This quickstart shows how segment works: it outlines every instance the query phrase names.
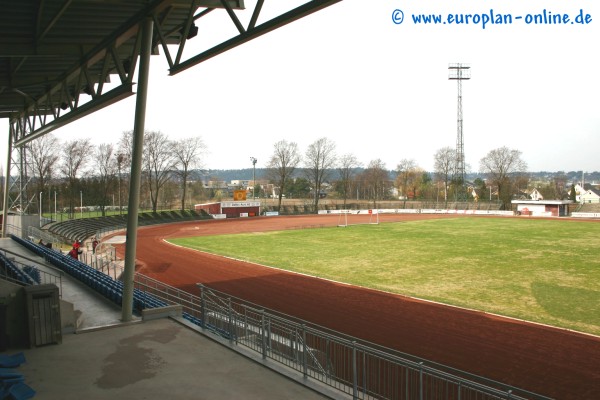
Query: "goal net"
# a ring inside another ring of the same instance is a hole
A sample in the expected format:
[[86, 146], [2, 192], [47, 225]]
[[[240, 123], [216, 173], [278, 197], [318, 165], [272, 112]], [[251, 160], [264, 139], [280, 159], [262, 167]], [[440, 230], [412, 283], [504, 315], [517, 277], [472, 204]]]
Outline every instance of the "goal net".
[[339, 215], [338, 218], [338, 227], [346, 227], [351, 225], [368, 224], [379, 224], [379, 215], [377, 210], [338, 210]]

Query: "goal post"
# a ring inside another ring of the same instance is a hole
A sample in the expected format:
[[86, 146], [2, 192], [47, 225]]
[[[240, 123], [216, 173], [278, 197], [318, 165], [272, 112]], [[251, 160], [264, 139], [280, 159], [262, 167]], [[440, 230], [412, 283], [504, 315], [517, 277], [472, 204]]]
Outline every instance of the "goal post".
[[350, 225], [371, 224], [379, 224], [379, 215], [378, 210], [369, 209], [367, 210], [338, 210], [338, 227], [346, 227]]
[[368, 224], [375, 224], [375, 225], [379, 224], [379, 214], [378, 210], [370, 209], [368, 209], [367, 212], [368, 216], [369, 214]]
[[347, 227], [348, 225], [348, 214], [352, 211], [350, 210], [339, 210], [338, 215], [338, 227]]
[[379, 223], [379, 210], [368, 209], [369, 215], [369, 224], [374, 224], [378, 225]]

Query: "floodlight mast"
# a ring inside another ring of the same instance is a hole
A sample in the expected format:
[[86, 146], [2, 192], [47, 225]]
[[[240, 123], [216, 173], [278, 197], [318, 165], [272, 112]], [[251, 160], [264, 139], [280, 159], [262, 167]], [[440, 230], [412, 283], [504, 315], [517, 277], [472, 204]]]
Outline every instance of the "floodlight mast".
[[254, 157], [250, 157], [250, 159], [253, 165], [253, 184], [252, 189], [253, 201], [255, 198], [255, 190], [256, 184], [255, 180], [256, 174], [255, 174], [257, 159]]
[[449, 80], [456, 80], [457, 82], [458, 93], [457, 104], [457, 127], [456, 150], [456, 157], [454, 171], [453, 181], [455, 185], [456, 200], [466, 200], [465, 179], [465, 162], [464, 147], [463, 124], [462, 99], [462, 80], [469, 80], [471, 76], [470, 66], [466, 64], [456, 63], [451, 63], [448, 68], [449, 70]]

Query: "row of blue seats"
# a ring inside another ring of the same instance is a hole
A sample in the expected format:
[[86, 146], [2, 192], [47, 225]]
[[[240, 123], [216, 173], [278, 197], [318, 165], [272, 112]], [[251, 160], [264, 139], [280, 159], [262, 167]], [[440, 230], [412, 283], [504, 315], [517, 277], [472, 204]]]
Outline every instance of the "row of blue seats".
[[[85, 284], [102, 295], [118, 305], [122, 305], [123, 293], [123, 283], [110, 277], [102, 272], [97, 270], [82, 262], [60, 252], [21, 238], [11, 235], [14, 240], [38, 255], [43, 257], [52, 264]], [[140, 312], [144, 309], [157, 308], [168, 306], [170, 304], [163, 300], [149, 293], [143, 291], [134, 287], [133, 298], [133, 311]], [[199, 318], [195, 317], [185, 311], [182, 316], [187, 320], [197, 325], [205, 328], [227, 339], [232, 338], [232, 333], [226, 330], [213, 325], [205, 323]]]
[[122, 299], [122, 282], [116, 281], [107, 275], [91, 267], [84, 263], [69, 256], [47, 249], [39, 250], [43, 253], [46, 260], [67, 273], [103, 295], [120, 306]]
[[26, 274], [10, 260], [4, 254], [0, 253], [0, 263], [4, 268], [6, 270], [7, 274], [10, 278], [14, 279], [26, 285], [30, 285], [35, 283], [33, 279], [28, 275]]
[[[118, 305], [122, 305], [123, 291], [123, 283], [110, 277], [102, 272], [97, 270], [82, 262], [60, 252], [18, 237], [11, 234], [11, 238], [38, 255], [43, 257], [54, 266], [74, 277]], [[133, 298], [133, 310], [139, 312], [147, 308], [167, 307], [168, 303], [150, 294], [134, 288]]]
[[39, 270], [34, 266], [25, 265], [22, 269], [23, 272], [29, 276], [32, 280], [38, 284], [42, 283], [41, 282], [41, 275]]
[[[123, 285], [121, 281], [117, 281], [105, 274], [92, 268], [86, 264], [41, 245], [15, 237], [13, 239], [22, 244], [39, 255], [44, 257], [55, 266], [68, 273], [84, 283], [118, 305], [122, 304]], [[133, 309], [140, 313], [143, 309], [165, 307], [168, 303], [150, 294], [134, 288], [133, 299]], [[187, 313], [183, 313], [184, 318], [197, 325], [202, 327], [202, 320]], [[228, 339], [230, 334], [223, 330], [213, 326], [207, 326], [207, 328]]]
[[109, 298], [119, 304], [121, 303], [119, 296], [122, 292], [122, 282], [116, 281], [107, 275], [94, 269], [86, 264], [71, 257], [58, 252], [17, 237], [12, 238], [22, 244], [39, 255], [43, 257], [52, 264]]

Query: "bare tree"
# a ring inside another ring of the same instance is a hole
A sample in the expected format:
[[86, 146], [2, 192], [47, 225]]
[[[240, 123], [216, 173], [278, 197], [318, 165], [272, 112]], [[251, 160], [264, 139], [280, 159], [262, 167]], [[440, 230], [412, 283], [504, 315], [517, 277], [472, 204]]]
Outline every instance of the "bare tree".
[[150, 197], [153, 212], [157, 211], [159, 195], [161, 189], [168, 181], [175, 167], [177, 161], [173, 151], [173, 145], [166, 135], [159, 131], [146, 131], [144, 135], [144, 145], [142, 162]]
[[117, 153], [122, 155], [122, 159], [124, 163], [128, 164], [132, 163], [131, 162], [133, 151], [133, 131], [132, 130], [128, 131], [123, 131], [119, 140]]
[[100, 144], [96, 149], [94, 155], [94, 166], [98, 182], [99, 196], [99, 205], [103, 216], [105, 216], [105, 208], [109, 201], [108, 199], [110, 190], [114, 185], [114, 178], [118, 165], [117, 157], [115, 157], [114, 150], [115, 146], [112, 144]]
[[83, 139], [76, 139], [66, 142], [63, 146], [61, 154], [62, 163], [60, 169], [61, 173], [67, 177], [68, 185], [68, 191], [67, 195], [68, 199], [70, 212], [73, 212], [74, 206], [74, 200], [76, 196], [76, 186], [78, 181], [78, 177], [89, 161], [89, 155], [91, 152], [93, 147], [89, 138]]
[[422, 195], [425, 188], [426, 183], [426, 179], [429, 179], [429, 177], [425, 171], [418, 166], [411, 170], [410, 178], [408, 183], [409, 185], [409, 189], [408, 193], [410, 193], [413, 200], [417, 199], [420, 193]]
[[338, 171], [340, 178], [338, 182], [338, 186], [340, 189], [340, 193], [343, 198], [343, 208], [346, 209], [346, 204], [349, 194], [352, 182], [353, 175], [356, 168], [360, 167], [360, 164], [357, 158], [352, 154], [347, 154], [342, 156], [339, 160], [338, 167]]
[[519, 173], [513, 174], [512, 179], [513, 185], [515, 189], [517, 194], [522, 195], [529, 198], [528, 190], [530, 179], [529, 175], [523, 171], [517, 172]]
[[33, 175], [37, 180], [37, 188], [38, 192], [42, 192], [46, 191], [46, 187], [52, 179], [52, 174], [58, 162], [60, 146], [59, 140], [53, 134], [46, 134], [30, 142], [28, 149], [30, 155], [31, 165]]
[[438, 182], [443, 182], [444, 188], [444, 200], [447, 207], [448, 195], [448, 190], [449, 186], [452, 176], [456, 159], [456, 150], [450, 147], [443, 147], [436, 152], [434, 156], [434, 168], [436, 176]]
[[414, 159], [402, 159], [396, 168], [397, 177], [396, 179], [396, 183], [400, 193], [406, 200], [409, 196], [409, 190], [416, 175], [418, 167]]
[[318, 213], [318, 205], [323, 184], [329, 177], [330, 172], [336, 161], [335, 144], [326, 138], [321, 138], [309, 145], [305, 154], [305, 170], [307, 178], [312, 187], [314, 196], [313, 201], [314, 211]]
[[419, 186], [418, 190], [419, 194], [419, 198], [429, 200], [435, 198], [435, 192], [436, 188], [433, 184], [433, 180], [431, 174], [424, 170], [420, 170], [422, 171], [421, 176], [419, 180]]
[[[126, 169], [126, 166], [131, 166], [133, 146], [133, 130], [128, 131], [123, 131], [120, 139], [118, 143], [118, 147], [116, 156], [118, 179], [118, 200], [119, 212], [122, 213], [123, 204], [127, 204], [128, 200], [128, 196], [123, 196], [123, 192], [122, 188], [125, 186], [123, 182], [123, 176], [128, 177], [131, 171]], [[129, 193], [127, 190], [125, 193]]]
[[267, 165], [267, 173], [269, 177], [279, 189], [278, 198], [278, 210], [281, 210], [282, 198], [285, 188], [299, 163], [300, 163], [300, 157], [297, 144], [294, 142], [287, 142], [286, 140], [282, 140], [274, 144], [274, 151]]
[[503, 209], [511, 209], [512, 185], [516, 178], [525, 173], [527, 166], [525, 162], [521, 159], [521, 151], [502, 147], [490, 151], [487, 155], [480, 160], [480, 172], [486, 174], [490, 182], [498, 187], [499, 197], [501, 199]]
[[128, 199], [122, 197], [122, 185], [123, 187], [122, 178], [122, 174], [124, 167], [126, 164], [126, 156], [122, 153], [118, 153], [115, 158], [117, 171], [118, 175], [118, 202], [119, 214], [121, 214], [123, 209], [122, 203], [128, 201]]
[[377, 208], [377, 201], [384, 199], [389, 191], [391, 184], [390, 186], [389, 174], [382, 160], [378, 159], [371, 161], [366, 169], [362, 172], [362, 181], [366, 191], [367, 197], [373, 201], [373, 207]]
[[[569, 181], [567, 176], [564, 171], [557, 171], [553, 176], [550, 181], [548, 181], [537, 188], [542, 195], [545, 200], [557, 199], [555, 200], [571, 199], [571, 189], [568, 193], [565, 189]], [[574, 197], [573, 201], [575, 202], [577, 193], [573, 193]]]
[[564, 173], [557, 173], [552, 180], [554, 193], [553, 196], [554, 199], [562, 200], [566, 198], [567, 194], [565, 190], [568, 180]]
[[182, 182], [182, 186], [181, 210], [185, 210], [185, 202], [187, 191], [187, 183], [190, 173], [193, 168], [201, 168], [201, 158], [206, 148], [205, 144], [200, 137], [192, 137], [188, 138], [182, 139], [173, 143], [173, 150], [176, 160], [177, 173], [180, 177]]

